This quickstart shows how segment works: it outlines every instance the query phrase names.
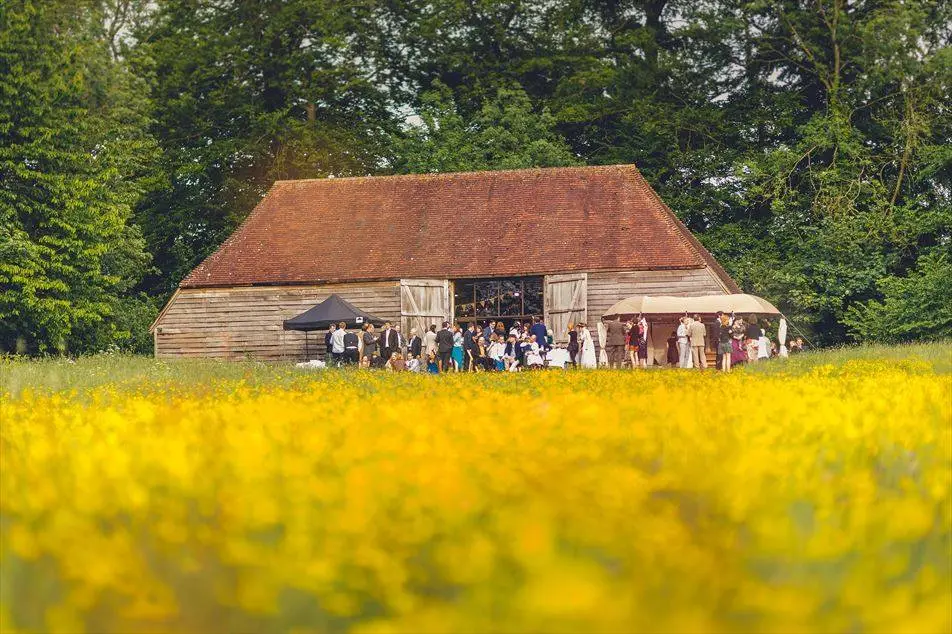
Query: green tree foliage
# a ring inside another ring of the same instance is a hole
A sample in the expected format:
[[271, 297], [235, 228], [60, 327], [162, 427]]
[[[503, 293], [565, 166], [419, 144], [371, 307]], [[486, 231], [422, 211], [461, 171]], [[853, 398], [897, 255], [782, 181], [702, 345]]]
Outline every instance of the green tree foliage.
[[888, 0], [713, 0], [566, 0], [548, 3], [443, 0], [435, 11], [421, 15], [415, 2], [401, 3], [413, 61], [402, 67], [409, 82], [424, 85], [436, 77], [452, 88], [458, 104], [471, 114], [496, 87], [522, 84], [538, 109], [549, 109], [574, 152], [588, 163], [636, 162], [659, 192], [745, 288], [771, 298], [824, 343], [847, 338], [843, 318], [848, 306], [879, 296], [878, 279], [905, 274], [922, 254], [950, 239], [950, 121], [944, 101], [950, 90], [950, 3]]
[[744, 10], [750, 34], [750, 65], [758, 69], [744, 91], [768, 96], [768, 119], [756, 118], [773, 130], [764, 142], [747, 150], [737, 165], [748, 217], [721, 224], [710, 233], [710, 244], [733, 242], [734, 257], [728, 262], [744, 287], [780, 300], [795, 320], [816, 329], [819, 341], [834, 342], [845, 338], [844, 315], [850, 305], [879, 296], [879, 280], [905, 275], [921, 254], [949, 240], [952, 223], [948, 142], [952, 132], [945, 101], [952, 90], [952, 59], [948, 45], [950, 11], [947, 3], [814, 0], [800, 3], [745, 3]]
[[7, 0], [0, 7], [0, 349], [36, 352], [97, 350], [113, 344], [134, 346], [155, 310], [149, 299], [131, 293], [149, 261], [140, 232], [129, 221], [134, 204], [153, 182], [152, 166], [157, 146], [147, 132], [147, 104], [144, 86], [122, 63], [112, 58], [102, 30], [103, 14], [98, 3], [51, 0]]
[[[161, 303], [185, 274], [227, 237], [276, 179], [402, 172], [486, 169], [544, 165], [633, 163], [746, 290], [767, 296], [821, 343], [882, 336], [856, 322], [920, 299], [912, 289], [927, 288], [952, 239], [952, 122], [946, 101], [952, 92], [952, 1], [939, 0], [398, 0], [355, 2], [320, 0], [9, 0], [1, 5], [0, 146], [3, 300], [2, 346], [27, 330], [33, 350], [76, 346], [69, 337], [95, 347], [137, 330], [151, 310], [147, 299], [127, 299], [145, 264], [140, 236], [127, 220], [130, 207], [155, 266], [137, 288]], [[150, 135], [159, 144], [159, 172], [149, 171], [155, 154]], [[117, 311], [115, 301], [139, 303]]]
[[192, 0], [161, 0], [155, 13], [135, 29], [139, 44], [133, 58], [143, 75], [151, 77], [156, 122], [153, 129], [163, 148], [163, 168], [169, 185], [143, 202], [137, 214], [159, 272], [146, 285], [150, 291], [164, 296], [229, 234], [277, 179], [363, 174], [377, 170], [384, 153], [383, 141], [395, 118], [373, 52], [381, 25], [374, 21], [373, 3], [348, 3], [325, 0], [225, 0], [217, 3]]
[[[404, 84], [427, 88], [435, 80], [451, 88], [461, 116], [472, 117], [499, 88], [522, 86], [538, 111], [548, 109], [575, 154], [590, 164], [637, 163], [661, 194], [695, 230], [704, 230], [734, 195], [719, 182], [733, 173], [733, 162], [742, 144], [723, 102], [743, 73], [730, 68], [735, 51], [730, 46], [740, 19], [721, 2], [712, 3], [689, 0], [559, 0], [554, 2], [437, 0], [432, 12], [421, 12], [419, 2], [390, 2], [398, 16], [390, 21], [404, 25], [393, 53], [395, 73], [402, 73]], [[422, 101], [411, 96], [410, 103], [419, 108]]]
[[522, 90], [500, 89], [494, 98], [485, 102], [480, 110], [471, 118], [466, 118], [460, 111], [446, 85], [438, 84], [437, 90], [425, 93], [420, 114], [421, 125], [410, 125], [402, 136], [394, 141], [395, 170], [402, 173], [426, 173], [575, 165], [580, 164], [562, 138], [554, 131], [555, 121], [547, 111], [535, 113], [527, 96]]
[[883, 300], [873, 300], [850, 307], [844, 319], [850, 333], [857, 339], [890, 343], [924, 339], [952, 338], [952, 262], [947, 253], [936, 250], [923, 256], [912, 271], [905, 277], [888, 276], [877, 282]]

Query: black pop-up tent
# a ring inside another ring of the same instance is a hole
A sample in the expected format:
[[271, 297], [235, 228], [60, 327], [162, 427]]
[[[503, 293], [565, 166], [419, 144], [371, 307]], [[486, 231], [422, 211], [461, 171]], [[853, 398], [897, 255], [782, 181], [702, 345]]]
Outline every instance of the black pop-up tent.
[[[325, 300], [304, 312], [282, 323], [284, 330], [295, 330], [307, 333], [311, 331], [326, 329], [332, 324], [343, 322], [350, 328], [359, 327], [369, 323], [379, 326], [385, 323], [382, 319], [359, 309], [337, 295], [333, 293]], [[305, 352], [308, 357], [308, 342], [306, 333], [305, 346]]]

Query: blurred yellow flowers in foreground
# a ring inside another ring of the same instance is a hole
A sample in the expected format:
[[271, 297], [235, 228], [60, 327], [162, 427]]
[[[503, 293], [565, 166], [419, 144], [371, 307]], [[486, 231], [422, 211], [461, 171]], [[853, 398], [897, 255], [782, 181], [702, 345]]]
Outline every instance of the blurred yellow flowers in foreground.
[[334, 371], [280, 384], [222, 380], [188, 389], [180, 384], [104, 385], [77, 392], [7, 394], [0, 410], [0, 631], [558, 632], [883, 631], [935, 632], [952, 630], [952, 376], [913, 362], [852, 361], [840, 366], [820, 366], [798, 375], [784, 374], [608, 371], [441, 377]]

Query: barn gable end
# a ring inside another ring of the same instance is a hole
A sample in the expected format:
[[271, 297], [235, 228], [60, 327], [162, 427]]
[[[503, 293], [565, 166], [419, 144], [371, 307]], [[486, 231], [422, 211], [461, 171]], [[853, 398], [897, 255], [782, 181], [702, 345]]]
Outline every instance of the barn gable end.
[[[559, 329], [582, 318], [592, 323], [615, 301], [636, 294], [714, 294], [741, 291], [730, 277], [661, 200], [633, 165], [291, 181], [278, 182], [233, 235], [213, 254], [190, 273], [153, 325], [156, 356], [209, 356], [229, 358], [299, 359], [304, 357], [304, 334], [282, 330], [282, 322], [335, 293], [367, 312], [417, 330], [445, 319], [463, 321], [494, 316], [484, 301], [494, 301], [501, 315], [514, 315], [512, 301], [495, 300], [478, 280], [498, 280], [498, 292], [511, 298], [516, 289], [531, 289], [539, 301], [520, 304], [522, 312], [543, 313], [548, 324]], [[312, 350], [323, 351], [323, 336], [311, 335]], [[478, 288], [470, 297], [460, 289]]]

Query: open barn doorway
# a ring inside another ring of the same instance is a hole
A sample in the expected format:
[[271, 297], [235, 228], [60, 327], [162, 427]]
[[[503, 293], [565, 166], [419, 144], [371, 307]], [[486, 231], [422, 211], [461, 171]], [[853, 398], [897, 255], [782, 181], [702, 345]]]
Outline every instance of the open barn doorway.
[[465, 327], [467, 323], [503, 322], [507, 331], [516, 322], [524, 323], [531, 320], [535, 316], [542, 316], [544, 308], [543, 287], [543, 277], [482, 278], [462, 279], [454, 280], [454, 320]]

